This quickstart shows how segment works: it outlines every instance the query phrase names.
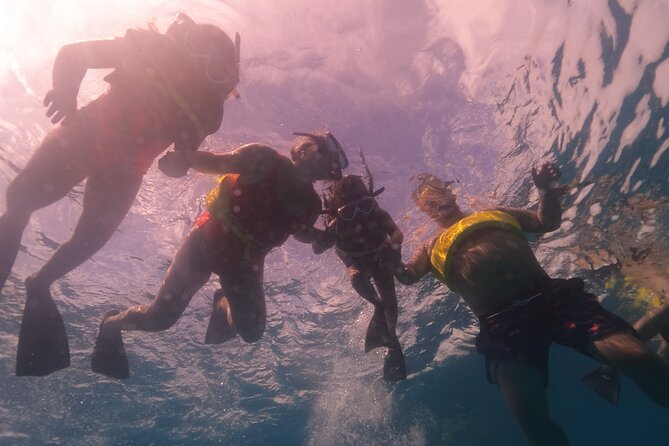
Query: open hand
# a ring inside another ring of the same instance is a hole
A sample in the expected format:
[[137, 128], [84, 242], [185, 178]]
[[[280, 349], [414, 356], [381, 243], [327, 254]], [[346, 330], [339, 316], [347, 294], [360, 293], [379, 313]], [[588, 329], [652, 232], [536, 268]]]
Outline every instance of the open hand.
[[43, 104], [47, 108], [46, 116], [49, 117], [51, 122], [55, 124], [63, 120], [63, 124], [65, 124], [69, 118], [76, 113], [77, 107], [77, 92], [75, 91], [64, 89], [51, 89], [45, 96]]
[[558, 181], [561, 174], [557, 166], [551, 162], [545, 162], [537, 169], [536, 167], [532, 167], [532, 177], [535, 184], [538, 189], [558, 189], [559, 187]]

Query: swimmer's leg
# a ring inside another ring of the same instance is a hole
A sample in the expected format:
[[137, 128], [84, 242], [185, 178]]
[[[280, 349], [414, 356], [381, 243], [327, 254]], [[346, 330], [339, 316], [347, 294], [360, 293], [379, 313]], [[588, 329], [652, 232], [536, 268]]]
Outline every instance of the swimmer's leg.
[[[620, 389], [620, 373], [616, 370], [606, 365], [601, 365], [583, 378], [583, 382], [596, 393], [603, 398], [615, 405], [619, 399]], [[648, 314], [637, 321], [634, 326], [642, 342], [646, 342], [659, 334], [666, 340], [669, 336], [669, 304], [665, 304], [656, 310]], [[668, 351], [661, 351], [660, 354], [666, 358]]]
[[[69, 367], [70, 363], [69, 347], [65, 327], [61, 316], [51, 296], [47, 289], [46, 293], [28, 293], [21, 323], [18, 344], [16, 360], [16, 376], [44, 376], [63, 368]], [[26, 287], [30, 289], [29, 280]]]
[[157, 332], [168, 329], [176, 322], [188, 305], [192, 297], [208, 280], [211, 272], [206, 240], [200, 228], [195, 228], [190, 231], [174, 258], [162, 285], [153, 301], [149, 304], [132, 307], [116, 315], [109, 315], [103, 320], [91, 361], [92, 371], [116, 378], [126, 378], [130, 375], [123, 372], [128, 368], [122, 363], [124, 355], [119, 355], [122, 345], [121, 330], [136, 330]]
[[10, 273], [17, 254], [24, 229], [33, 211], [49, 205], [63, 198], [72, 188], [85, 179], [88, 174], [88, 167], [85, 156], [78, 156], [82, 150], [71, 130], [61, 127], [57, 127], [47, 135], [31, 157], [26, 165], [8, 185], [6, 193], [6, 210], [0, 218], [0, 290], [2, 289]]
[[245, 265], [220, 273], [223, 294], [216, 308], [227, 322], [226, 326], [222, 331], [226, 332], [230, 329], [241, 337], [244, 342], [251, 343], [258, 341], [264, 333], [266, 325], [266, 305], [264, 297], [263, 280], [264, 257], [257, 257], [252, 259]]
[[508, 358], [499, 362], [495, 377], [499, 385], [508, 407], [520, 426], [527, 440], [530, 445], [553, 446], [568, 445], [568, 440], [564, 432], [550, 416], [544, 384], [545, 379], [544, 372], [538, 367], [532, 364], [514, 359]]
[[371, 274], [362, 270], [359, 265], [353, 264], [348, 266], [347, 271], [353, 288], [362, 298], [374, 305], [375, 309], [368, 326], [365, 338], [365, 353], [374, 349], [388, 346], [391, 341], [391, 336], [388, 330], [388, 324], [386, 318], [386, 314], [383, 303], [371, 282]]
[[396, 328], [398, 317], [398, 309], [393, 270], [389, 268], [375, 268], [373, 272], [373, 278], [383, 302], [383, 305], [387, 327], [387, 332], [390, 339], [387, 351], [384, 358], [384, 379], [388, 381], [396, 381], [406, 379], [407, 375], [405, 358], [396, 332]]
[[665, 408], [669, 408], [669, 361], [648, 349], [642, 341], [630, 333], [622, 332], [612, 334], [597, 340], [592, 341], [588, 348], [589, 352], [594, 358], [634, 380], [643, 392], [651, 399]]
[[121, 223], [131, 206], [142, 182], [142, 174], [120, 167], [105, 170], [89, 176], [86, 185], [83, 206], [83, 210], [71, 239], [62, 244], [47, 263], [35, 274], [30, 278], [34, 289], [43, 292], [49, 289], [52, 283], [79, 266], [106, 244]]

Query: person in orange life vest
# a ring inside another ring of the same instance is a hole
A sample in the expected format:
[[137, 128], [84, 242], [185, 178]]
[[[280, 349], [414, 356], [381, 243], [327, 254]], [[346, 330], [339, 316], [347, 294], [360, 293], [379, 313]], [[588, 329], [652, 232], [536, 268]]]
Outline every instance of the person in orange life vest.
[[346, 267], [352, 286], [361, 297], [374, 305], [375, 311], [369, 324], [365, 340], [365, 352], [380, 347], [388, 347], [384, 362], [384, 379], [391, 381], [406, 379], [406, 368], [404, 356], [396, 332], [398, 312], [393, 263], [401, 259], [401, 246], [403, 239], [403, 234], [389, 214], [379, 206], [374, 197], [384, 190], [372, 191], [358, 175], [347, 175], [341, 180], [334, 183], [326, 200], [327, 215], [326, 232], [327, 236], [320, 241], [312, 245], [315, 253], [320, 254], [334, 245], [337, 255]]
[[[215, 293], [213, 310], [205, 338], [207, 344], [222, 343], [238, 335], [247, 343], [257, 342], [265, 332], [266, 310], [263, 287], [264, 258], [271, 250], [282, 245], [291, 236], [304, 243], [313, 243], [324, 237], [324, 231], [313, 226], [321, 212], [322, 202], [312, 183], [321, 180], [339, 180], [348, 161], [342, 147], [329, 131], [300, 135], [291, 151], [291, 159], [262, 144], [248, 144], [228, 153], [221, 154], [194, 152], [187, 154], [189, 165], [200, 172], [223, 175], [207, 198], [207, 211], [200, 215], [178, 250], [161, 287], [151, 303], [133, 307], [121, 312], [112, 311], [102, 320], [91, 363], [93, 371], [115, 378], [129, 378], [129, 366], [121, 335], [122, 330], [160, 331], [168, 329], [178, 320], [193, 296], [209, 279], [213, 272], [219, 277], [222, 289]], [[180, 154], [176, 154], [163, 161], [170, 164]]]
[[[83, 41], [63, 46], [57, 54], [53, 69], [53, 87], [46, 95], [47, 115], [56, 126], [45, 137], [26, 165], [8, 185], [5, 213], [0, 217], [0, 288], [5, 284], [15, 260], [24, 229], [33, 211], [49, 205], [62, 198], [76, 185], [86, 179], [82, 213], [71, 238], [60, 246], [46, 264], [26, 281], [27, 296], [17, 352], [17, 375], [45, 375], [69, 365], [69, 348], [63, 322], [50, 294], [51, 284], [86, 261], [110, 239], [132, 205], [146, 171], [155, 157], [171, 146], [179, 153], [196, 151], [206, 136], [217, 131], [222, 121], [224, 100], [235, 92], [239, 79], [239, 35], [234, 43], [217, 25], [196, 23], [184, 14], [180, 14], [163, 35], [150, 23], [150, 30], [130, 29], [120, 38]], [[107, 91], [85, 106], [77, 108], [78, 91], [87, 69], [114, 68], [104, 79], [110, 85]], [[168, 175], [177, 176], [185, 174], [187, 169], [175, 167]]]
[[397, 271], [397, 279], [404, 284], [414, 283], [431, 271], [452, 290], [458, 293], [479, 319], [480, 331], [476, 340], [476, 349], [486, 357], [487, 380], [498, 384], [511, 411], [519, 423], [529, 443], [535, 445], [568, 445], [565, 433], [550, 416], [545, 391], [548, 378], [548, 354], [551, 343], [556, 342], [574, 349], [620, 371], [634, 380], [647, 395], [662, 406], [669, 407], [669, 363], [645, 347], [629, 324], [602, 308], [595, 296], [586, 292], [582, 279], [552, 279], [541, 267], [523, 233], [544, 233], [556, 230], [560, 226], [561, 208], [559, 197], [565, 187], [558, 186], [559, 171], [553, 163], [545, 163], [538, 169], [533, 169], [533, 180], [539, 192], [539, 208], [537, 212], [521, 209], [500, 207], [467, 215], [457, 205], [455, 195], [448, 184], [431, 175], [424, 176], [414, 195], [417, 206], [442, 227], [443, 232], [421, 248], [405, 266]]

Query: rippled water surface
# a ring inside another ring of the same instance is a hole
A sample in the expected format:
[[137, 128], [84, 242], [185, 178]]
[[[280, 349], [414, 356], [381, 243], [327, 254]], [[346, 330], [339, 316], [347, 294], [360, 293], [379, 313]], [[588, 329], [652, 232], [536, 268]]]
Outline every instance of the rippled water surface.
[[[222, 129], [205, 142], [206, 150], [223, 151], [251, 141], [267, 142], [287, 154], [292, 132], [328, 128], [347, 146], [353, 174], [363, 171], [357, 152], [362, 146], [377, 185], [387, 188], [379, 199], [407, 235], [404, 258], [433, 230], [411, 206], [412, 175], [427, 171], [455, 180], [468, 208], [499, 202], [520, 207], [537, 203], [529, 175], [530, 166], [550, 158], [563, 168], [563, 180], [570, 185], [561, 229], [533, 242], [541, 261], [553, 276], [581, 275], [608, 307], [632, 321], [665, 300], [667, 234], [669, 57], [669, 2], [646, 0], [413, 0], [282, 0], [176, 1], [162, 0], [89, 2], [82, 0], [0, 1], [0, 210], [4, 211], [6, 186], [50, 127], [40, 102], [50, 85], [53, 59], [61, 45], [75, 40], [122, 35], [127, 28], [145, 26], [150, 16], [163, 31], [178, 10], [242, 35], [241, 100], [227, 102]], [[121, 383], [90, 372], [89, 361], [99, 321], [108, 310], [148, 301], [155, 292], [179, 243], [203, 205], [203, 195], [214, 185], [213, 177], [194, 173], [177, 180], [164, 177], [153, 165], [133, 207], [113, 239], [88, 262], [55, 284], [52, 290], [68, 328], [73, 366], [42, 379], [14, 377], [16, 343], [25, 296], [23, 280], [38, 269], [71, 232], [81, 210], [82, 186], [54, 205], [32, 215], [12, 274], [0, 297], [0, 445], [66, 444], [71, 445], [303, 444], [522, 445], [522, 438], [496, 387], [486, 383], [482, 358], [472, 349], [477, 323], [458, 298], [430, 279], [413, 288], [399, 287], [400, 313], [398, 332], [405, 349], [409, 379], [391, 386], [381, 381], [382, 352], [363, 353], [363, 336], [372, 310], [350, 288], [343, 266], [331, 252], [319, 257], [294, 240], [270, 254], [266, 262], [267, 332], [262, 341], [249, 346], [238, 339], [220, 346], [203, 346], [215, 282], [201, 289], [176, 327], [159, 334], [133, 333], [125, 335], [133, 377]], [[669, 444], [668, 413], [650, 402], [626, 379], [620, 404], [612, 406], [590, 393], [579, 381], [594, 362], [557, 346], [551, 353], [550, 409], [575, 444]], [[84, 103], [103, 90], [102, 73], [89, 72], [78, 99]], [[618, 261], [621, 271], [606, 267]]]

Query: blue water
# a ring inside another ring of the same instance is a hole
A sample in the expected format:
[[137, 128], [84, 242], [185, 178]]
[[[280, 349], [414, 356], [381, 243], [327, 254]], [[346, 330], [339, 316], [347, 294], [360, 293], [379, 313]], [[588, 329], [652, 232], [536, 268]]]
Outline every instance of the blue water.
[[[667, 234], [669, 58], [668, 1], [453, 0], [390, 0], [174, 1], [164, 0], [88, 2], [83, 0], [35, 1], [0, 3], [0, 209], [4, 209], [4, 190], [50, 126], [40, 101], [49, 87], [52, 59], [60, 46], [74, 40], [119, 35], [153, 16], [162, 30], [179, 9], [242, 35], [242, 99], [227, 103], [223, 127], [204, 144], [208, 150], [225, 150], [250, 141], [263, 141], [287, 152], [292, 132], [330, 128], [348, 148], [352, 174], [363, 170], [356, 149], [362, 147], [378, 185], [387, 189], [379, 198], [406, 234], [405, 259], [433, 230], [411, 205], [411, 176], [426, 170], [455, 180], [467, 206], [474, 209], [487, 203], [523, 206], [537, 203], [529, 175], [530, 166], [551, 158], [563, 168], [563, 180], [570, 185], [561, 229], [534, 242], [539, 258], [553, 276], [581, 275], [607, 306], [632, 321], [664, 300], [662, 284], [669, 273]], [[70, 234], [81, 209], [81, 186], [60, 202], [35, 214], [25, 231], [22, 250], [0, 300], [0, 445], [187, 445], [191, 444], [362, 445], [515, 445], [524, 442], [496, 387], [485, 383], [483, 359], [472, 350], [477, 324], [458, 297], [429, 279], [414, 288], [399, 287], [400, 315], [398, 331], [406, 356], [409, 379], [393, 386], [381, 381], [382, 352], [363, 354], [363, 336], [371, 311], [349, 286], [343, 266], [331, 252], [317, 258], [308, 247], [292, 241], [268, 257], [265, 270], [269, 328], [261, 341], [250, 346], [237, 340], [216, 347], [202, 345], [215, 283], [203, 287], [175, 327], [159, 334], [129, 333], [125, 337], [133, 378], [121, 383], [90, 372], [89, 361], [99, 321], [108, 310], [148, 301], [157, 289], [174, 252], [202, 205], [202, 195], [214, 185], [211, 177], [193, 173], [178, 181], [165, 177], [153, 166], [129, 215], [111, 241], [87, 263], [55, 284], [52, 290], [68, 328], [73, 366], [45, 378], [16, 378], [13, 373], [18, 330], [25, 297], [23, 278], [36, 271]], [[549, 395], [552, 413], [576, 445], [669, 445], [669, 413], [648, 401], [629, 380], [624, 381], [621, 401], [615, 408], [589, 392], [579, 381], [594, 361], [557, 346], [552, 350]], [[90, 100], [104, 88], [100, 73], [88, 73], [79, 101]], [[606, 270], [615, 257], [626, 265], [621, 273]], [[650, 252], [639, 267], [633, 252]]]

